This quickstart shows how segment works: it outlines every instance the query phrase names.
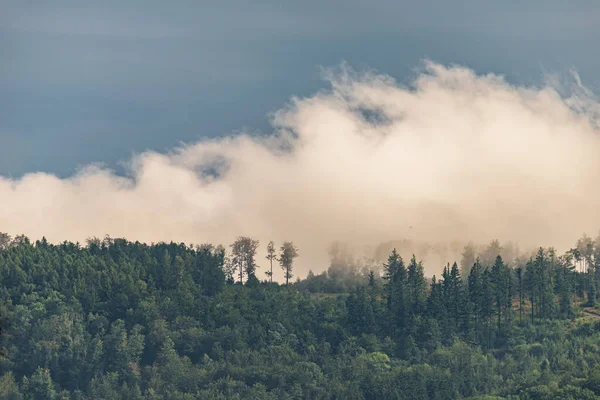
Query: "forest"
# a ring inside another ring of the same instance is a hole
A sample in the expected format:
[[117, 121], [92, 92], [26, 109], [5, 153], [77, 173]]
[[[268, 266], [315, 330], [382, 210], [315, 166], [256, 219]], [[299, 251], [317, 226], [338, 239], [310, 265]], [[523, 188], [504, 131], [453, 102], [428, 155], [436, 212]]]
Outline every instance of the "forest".
[[[90, 239], [84, 244], [68, 242], [56, 244], [0, 234], [0, 314], [1, 320], [0, 399], [161, 399], [168, 400], [226, 399], [600, 399], [600, 313], [595, 308], [600, 296], [600, 240], [583, 236], [570, 251], [560, 255], [552, 248], [540, 248], [531, 254], [509, 257], [497, 240], [481, 250], [465, 248], [461, 259], [445, 265], [440, 276], [426, 277], [422, 262], [414, 256], [404, 258], [393, 248], [380, 265], [360, 267], [334, 251], [328, 270], [299, 279], [293, 268], [302, 251], [292, 242], [266, 244], [266, 259], [257, 260], [258, 241], [242, 236], [228, 247], [174, 243], [147, 244], [114, 238]], [[283, 272], [283, 282], [273, 281], [273, 270]]]

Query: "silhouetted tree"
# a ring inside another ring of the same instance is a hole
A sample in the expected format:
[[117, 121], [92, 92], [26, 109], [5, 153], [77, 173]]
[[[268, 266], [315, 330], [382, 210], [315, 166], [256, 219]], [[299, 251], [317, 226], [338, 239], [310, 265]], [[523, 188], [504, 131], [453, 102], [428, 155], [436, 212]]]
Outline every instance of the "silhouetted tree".
[[292, 242], [284, 242], [280, 249], [279, 262], [284, 274], [286, 281], [286, 287], [289, 283], [289, 279], [293, 277], [293, 264], [294, 260], [298, 257], [298, 250]]
[[276, 249], [273, 241], [270, 241], [267, 246], [267, 254], [266, 259], [269, 261], [270, 265], [270, 270], [266, 272], [266, 274], [269, 278], [269, 279], [272, 284], [273, 278], [273, 261], [277, 261]]

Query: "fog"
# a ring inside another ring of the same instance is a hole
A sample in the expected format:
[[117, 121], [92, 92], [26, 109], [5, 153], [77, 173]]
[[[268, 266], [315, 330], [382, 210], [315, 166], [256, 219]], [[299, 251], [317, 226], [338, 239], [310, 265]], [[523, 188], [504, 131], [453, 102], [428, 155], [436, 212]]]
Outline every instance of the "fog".
[[[270, 239], [279, 245], [285, 240], [294, 240], [300, 251], [295, 275], [304, 276], [308, 270], [321, 271], [328, 267], [327, 247], [334, 240], [375, 248], [379, 243], [394, 240], [434, 243], [486, 243], [493, 239], [516, 242], [522, 248], [553, 245], [563, 250], [573, 245], [582, 232], [596, 233], [600, 227], [600, 139], [597, 121], [600, 105], [595, 96], [580, 83], [576, 75], [565, 84], [555, 77], [548, 77], [545, 87], [517, 87], [494, 75], [477, 75], [468, 68], [424, 62], [408, 86], [399, 85], [392, 78], [372, 72], [355, 72], [346, 66], [323, 72], [329, 85], [309, 98], [293, 98], [272, 116], [273, 132], [267, 135], [239, 134], [184, 145], [165, 154], [145, 152], [126, 161], [128, 173], [123, 177], [99, 165], [89, 165], [65, 180], [46, 173], [31, 173], [17, 179], [0, 178], [0, 231], [53, 241], [83, 241], [89, 237], [106, 235], [148, 242], [175, 241], [229, 245], [238, 235], [250, 236], [261, 241], [259, 277], [267, 267], [263, 252]], [[426, 273], [439, 273], [444, 260], [425, 261]]]

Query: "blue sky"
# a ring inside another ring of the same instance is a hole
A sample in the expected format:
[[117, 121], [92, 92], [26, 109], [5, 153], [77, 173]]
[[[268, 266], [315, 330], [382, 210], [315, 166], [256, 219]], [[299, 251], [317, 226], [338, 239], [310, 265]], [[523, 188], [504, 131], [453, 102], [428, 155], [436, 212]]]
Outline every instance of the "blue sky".
[[600, 85], [600, 1], [457, 1], [429, 0], [416, 2], [394, 1], [317, 0], [256, 2], [242, 1], [134, 1], [66, 2], [0, 1], [0, 176], [17, 177], [29, 172], [46, 171], [63, 177], [90, 163], [103, 163], [113, 169], [133, 154], [146, 150], [166, 151], [178, 144], [240, 131], [269, 132], [268, 114], [280, 108], [292, 96], [308, 96], [324, 86], [319, 68], [336, 66], [344, 60], [357, 69], [372, 68], [406, 82], [424, 57], [445, 64], [462, 64], [481, 72], [501, 73], [512, 83], [540, 85], [544, 72], [564, 74], [575, 67], [586, 85], [597, 92]]

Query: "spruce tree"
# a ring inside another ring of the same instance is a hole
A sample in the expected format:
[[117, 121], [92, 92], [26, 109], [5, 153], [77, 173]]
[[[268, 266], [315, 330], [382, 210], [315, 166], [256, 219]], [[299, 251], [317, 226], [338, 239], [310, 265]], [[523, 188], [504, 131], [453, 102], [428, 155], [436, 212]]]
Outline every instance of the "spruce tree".
[[527, 291], [530, 302], [531, 312], [531, 322], [534, 323], [535, 321], [535, 315], [538, 297], [539, 289], [539, 275], [537, 271], [536, 265], [531, 258], [527, 263], [525, 268], [524, 279], [524, 286]]
[[270, 241], [267, 246], [267, 254], [266, 258], [269, 262], [270, 264], [270, 270], [265, 273], [269, 278], [269, 279], [272, 284], [273, 278], [273, 261], [278, 261], [277, 258], [276, 253], [276, 249], [273, 241]]
[[280, 266], [284, 272], [284, 276], [286, 280], [286, 286], [290, 285], [289, 284], [289, 279], [293, 277], [292, 273], [293, 271], [293, 263], [295, 259], [299, 256], [298, 251], [293, 242], [284, 242], [280, 249], [280, 253], [279, 260]]
[[467, 282], [469, 306], [469, 310], [472, 312], [475, 336], [478, 339], [480, 331], [480, 320], [482, 316], [483, 302], [483, 294], [482, 279], [481, 275], [483, 271], [478, 259], [477, 258], [470, 271]]
[[384, 279], [387, 281], [386, 286], [388, 310], [390, 313], [390, 318], [392, 325], [392, 331], [401, 332], [405, 327], [407, 320], [407, 306], [406, 302], [407, 296], [406, 291], [407, 271], [401, 257], [394, 248], [387, 261], [384, 265]]
[[522, 323], [522, 319], [524, 300], [524, 294], [525, 290], [523, 269], [520, 265], [519, 267], [515, 268], [515, 273], [517, 282], [517, 289], [519, 305], [519, 322]]
[[550, 248], [547, 253], [543, 248], [539, 248], [535, 261], [538, 274], [539, 298], [539, 309], [542, 318], [550, 318], [554, 316], [555, 310], [555, 304], [554, 300], [555, 296], [554, 289], [554, 273], [551, 261], [552, 260], [554, 251]]
[[419, 314], [424, 308], [427, 300], [426, 289], [427, 284], [424, 275], [424, 270], [421, 262], [417, 262], [416, 258], [413, 254], [409, 265], [407, 275], [408, 297], [408, 303], [410, 308], [410, 312], [413, 316]]
[[506, 308], [509, 303], [510, 293], [510, 274], [507, 267], [505, 266], [501, 256], [499, 254], [496, 258], [491, 270], [491, 275], [490, 277], [497, 317], [497, 329], [500, 330], [503, 313], [508, 313]]

